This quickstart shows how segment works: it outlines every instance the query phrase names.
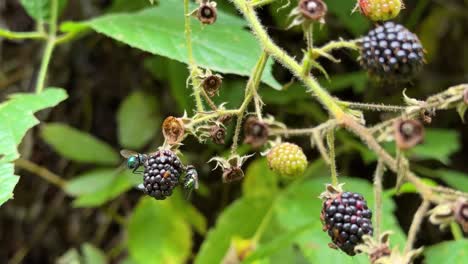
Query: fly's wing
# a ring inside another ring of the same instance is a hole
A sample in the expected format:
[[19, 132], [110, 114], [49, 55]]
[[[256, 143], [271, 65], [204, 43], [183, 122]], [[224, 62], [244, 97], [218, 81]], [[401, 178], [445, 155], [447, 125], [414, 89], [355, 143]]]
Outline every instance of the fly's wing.
[[134, 151], [124, 149], [120, 151], [121, 156], [125, 158], [129, 158], [129, 157], [134, 155], [138, 155], [138, 153]]

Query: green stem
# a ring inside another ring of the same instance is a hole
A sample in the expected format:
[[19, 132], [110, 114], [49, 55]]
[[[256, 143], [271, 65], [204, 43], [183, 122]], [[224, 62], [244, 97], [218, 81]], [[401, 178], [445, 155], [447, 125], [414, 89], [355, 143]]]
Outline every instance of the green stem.
[[47, 39], [47, 35], [43, 33], [39, 32], [15, 32], [0, 28], [0, 37], [3, 37], [12, 40], [32, 39], [43, 39], [43, 40]]
[[372, 111], [377, 111], [398, 112], [402, 112], [404, 111], [408, 108], [404, 106], [390, 105], [379, 104], [367, 103], [358, 103], [354, 102], [340, 101], [339, 104], [345, 107], [347, 107], [351, 109], [365, 110]]
[[201, 89], [199, 80], [195, 77], [199, 74], [199, 70], [196, 64], [193, 56], [193, 52], [191, 34], [192, 33], [191, 26], [190, 7], [190, 0], [184, 0], [184, 6], [185, 36], [186, 42], [189, 64], [189, 72], [192, 86], [193, 90], [193, 94], [195, 98], [196, 107], [198, 112], [203, 112], [204, 110], [203, 104], [201, 96]]
[[246, 86], [244, 101], [241, 105], [238, 110], [236, 126], [231, 149], [231, 154], [235, 154], [236, 150], [237, 150], [242, 121], [246, 110], [249, 104], [256, 93], [260, 83], [262, 75], [266, 65], [268, 58], [268, 54], [263, 51], [253, 70], [253, 72]]
[[463, 233], [460, 227], [457, 222], [452, 221], [450, 224], [451, 232], [455, 240], [460, 241], [458, 240], [463, 240], [464, 236], [463, 237]]
[[264, 50], [287, 68], [298, 78], [302, 80], [309, 88], [322, 104], [337, 120], [341, 120], [345, 114], [334, 98], [324, 89], [320, 85], [315, 79], [310, 76], [302, 76], [302, 66], [284, 51], [275, 44], [272, 41], [258, 19], [252, 6], [244, 0], [231, 0], [241, 12], [249, 23], [252, 30], [259, 40]]
[[261, 7], [265, 5], [270, 4], [278, 0], [251, 0], [250, 3], [251, 6], [254, 7]]
[[338, 178], [336, 164], [335, 146], [334, 142], [335, 140], [334, 129], [330, 129], [327, 133], [327, 140], [329, 156], [332, 185], [334, 186], [338, 186]]
[[44, 89], [45, 85], [48, 67], [49, 66], [53, 51], [55, 47], [56, 41], [57, 26], [58, 12], [58, 0], [51, 0], [51, 15], [49, 21], [49, 29], [46, 46], [43, 55], [39, 72], [37, 79], [36, 86], [36, 93], [40, 93]]

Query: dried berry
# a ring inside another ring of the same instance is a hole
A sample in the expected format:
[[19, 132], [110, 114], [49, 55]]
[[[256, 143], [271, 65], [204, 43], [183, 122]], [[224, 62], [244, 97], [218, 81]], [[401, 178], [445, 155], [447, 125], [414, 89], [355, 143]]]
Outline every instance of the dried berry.
[[208, 0], [202, 0], [198, 9], [197, 8], [196, 16], [202, 24], [207, 24], [207, 25], [215, 23], [217, 18], [217, 10], [216, 6], [217, 6], [216, 2], [211, 2]]
[[168, 144], [175, 144], [181, 141], [183, 137], [185, 132], [184, 125], [181, 119], [171, 116], [170, 116], [165, 119], [163, 123], [162, 130], [164, 137], [166, 140]]
[[321, 0], [301, 0], [299, 3], [299, 9], [304, 18], [314, 21], [318, 21], [322, 22], [327, 12], [327, 5]]
[[455, 203], [454, 211], [454, 215], [455, 219], [462, 227], [464, 231], [464, 232], [468, 233], [468, 200], [461, 198]]
[[465, 88], [464, 93], [464, 103], [467, 104], [468, 104], [468, 88]]
[[208, 74], [210, 75], [205, 76], [202, 81], [202, 86], [203, 88], [210, 97], [212, 97], [219, 94], [219, 90], [222, 84], [222, 78], [220, 75], [216, 74]]
[[210, 137], [215, 144], [225, 144], [225, 140], [226, 132], [225, 128], [218, 125], [213, 125], [211, 128], [210, 133]]
[[397, 120], [394, 125], [395, 135], [395, 140], [397, 145], [399, 149], [405, 150], [413, 147], [423, 142], [425, 133], [424, 127], [420, 121], [416, 120]]
[[253, 148], [258, 148], [262, 146], [267, 142], [269, 134], [269, 128], [267, 124], [265, 122], [261, 121], [254, 117], [249, 117], [245, 123], [244, 126], [244, 130], [245, 138], [244, 142], [248, 144], [251, 144]]
[[244, 173], [242, 169], [240, 167], [232, 166], [234, 167], [230, 167], [223, 170], [222, 178], [224, 183], [228, 183], [240, 180], [244, 177]]

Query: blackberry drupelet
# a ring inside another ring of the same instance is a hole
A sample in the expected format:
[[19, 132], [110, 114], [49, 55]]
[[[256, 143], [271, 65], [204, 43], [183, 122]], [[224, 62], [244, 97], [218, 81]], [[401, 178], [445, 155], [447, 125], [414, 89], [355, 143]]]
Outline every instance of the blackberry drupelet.
[[362, 242], [362, 235], [368, 235], [372, 236], [373, 230], [371, 219], [372, 213], [368, 207], [365, 200], [362, 195], [350, 192], [341, 192], [325, 200], [323, 204], [323, 208], [321, 212], [321, 219], [324, 225], [324, 231], [328, 231], [329, 236], [332, 238], [332, 242], [339, 248], [347, 254], [352, 256], [355, 255], [354, 247]]
[[147, 161], [144, 165], [144, 192], [158, 200], [162, 200], [171, 195], [173, 190], [179, 184], [179, 178], [183, 171], [183, 165], [177, 156], [171, 150], [161, 150], [153, 154], [149, 155]]
[[424, 50], [417, 36], [401, 25], [391, 22], [385, 22], [384, 24], [372, 30], [365, 36], [361, 40], [359, 44], [361, 53], [360, 58], [360, 64], [371, 74], [386, 79], [406, 81], [410, 79], [421, 70], [424, 63]]

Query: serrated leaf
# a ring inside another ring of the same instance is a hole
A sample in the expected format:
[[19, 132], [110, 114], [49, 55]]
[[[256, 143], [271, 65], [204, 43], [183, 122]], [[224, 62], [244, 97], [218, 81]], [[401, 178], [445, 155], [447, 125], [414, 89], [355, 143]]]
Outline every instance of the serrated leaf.
[[136, 150], [140, 149], [148, 143], [155, 135], [159, 134], [160, 129], [159, 128], [161, 121], [156, 98], [152, 96], [139, 91], [137, 91], [126, 97], [120, 106], [117, 114], [118, 128], [118, 138], [121, 145], [126, 148]]
[[122, 171], [119, 169], [99, 169], [85, 173], [72, 180], [67, 184], [65, 190], [71, 195], [79, 197], [73, 201], [73, 207], [97, 207], [113, 199], [137, 185], [141, 182], [141, 176], [133, 173], [129, 170]]
[[250, 164], [246, 171], [245, 178], [242, 182], [242, 188], [244, 197], [250, 197], [263, 196], [270, 197], [277, 194], [278, 188], [277, 184], [278, 180], [278, 176], [272, 171], [268, 167], [267, 162], [265, 157], [261, 159], [257, 159]]
[[14, 174], [14, 165], [11, 163], [6, 163], [0, 162], [0, 205], [1, 205], [8, 200], [12, 198], [13, 198], [13, 192], [14, 188], [18, 182], [19, 181], [19, 177], [15, 175]]
[[[20, 2], [30, 16], [36, 20], [42, 21], [49, 18], [51, 13], [51, 0], [20, 0]], [[58, 2], [58, 12], [60, 13], [66, 5], [67, 4], [67, 0], [57, 0]]]
[[43, 126], [41, 130], [41, 137], [60, 154], [68, 159], [80, 162], [89, 163], [100, 164], [115, 165], [119, 162], [120, 158], [116, 151], [110, 146], [108, 144], [93, 136], [62, 123], [50, 123]]
[[[80, 23], [88, 26], [100, 33], [139, 49], [186, 63], [189, 61], [185, 44], [184, 25], [184, 16], [183, 5], [177, 0], [166, 0], [159, 3], [157, 7], [146, 9], [140, 12], [108, 15]], [[245, 22], [237, 17], [218, 10], [218, 19], [216, 23], [210, 26], [203, 26], [197, 20], [193, 19], [192, 24], [193, 55], [197, 64], [204, 68], [209, 68], [214, 71], [218, 72], [249, 76], [257, 61], [260, 56], [261, 50], [259, 45], [254, 36], [245, 29]], [[277, 89], [282, 88], [272, 75], [272, 60], [269, 60], [262, 78], [263, 82]]]
[[40, 110], [57, 105], [60, 102], [67, 98], [67, 94], [64, 90], [57, 88], [49, 88], [37, 94], [31, 93], [20, 93], [11, 95], [8, 100], [0, 104], [0, 194], [0, 205], [13, 196], [13, 189], [19, 179], [14, 173], [13, 165], [8, 163], [13, 161], [19, 157], [17, 147], [21, 142], [27, 131], [40, 122], [34, 117], [34, 113]]
[[145, 197], [140, 200], [129, 221], [128, 230], [128, 245], [130, 255], [136, 262], [149, 264], [156, 263], [166, 263], [170, 264], [185, 263], [190, 254], [192, 245], [191, 234], [190, 228], [171, 205], [165, 201], [158, 201], [149, 197]]
[[468, 246], [468, 239], [461, 239], [463, 240], [451, 241], [443, 242], [429, 247], [424, 251], [426, 257], [425, 259], [427, 264], [438, 264], [442, 263], [459, 264], [463, 264], [468, 263], [468, 254], [467, 250]]
[[258, 197], [256, 198], [249, 198], [245, 197], [236, 201], [223, 211], [219, 217], [214, 228], [210, 230], [195, 260], [195, 264], [212, 263], [220, 263], [227, 251], [233, 237], [250, 238], [254, 233], [258, 227], [261, 221], [267, 212], [271, 205], [272, 200]]
[[83, 264], [104, 264], [108, 263], [105, 254], [100, 249], [88, 243], [86, 243], [81, 246], [83, 258]]

